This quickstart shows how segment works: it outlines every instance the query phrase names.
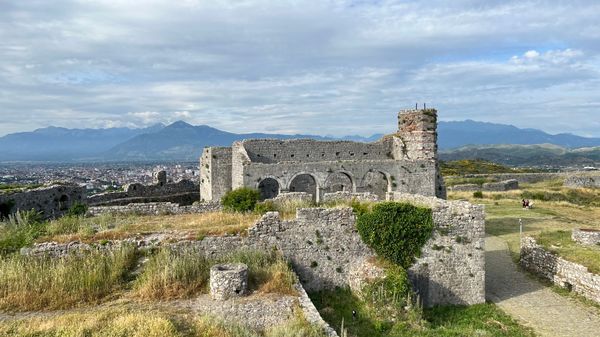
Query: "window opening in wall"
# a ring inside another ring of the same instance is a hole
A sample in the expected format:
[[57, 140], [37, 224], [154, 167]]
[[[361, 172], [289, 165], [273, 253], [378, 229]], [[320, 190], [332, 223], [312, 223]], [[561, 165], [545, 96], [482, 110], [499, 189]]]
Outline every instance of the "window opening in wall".
[[306, 154], [306, 157], [310, 157], [310, 155], [308, 154]]
[[369, 154], [366, 152], [363, 153], [364, 157], [365, 156]]
[[340, 154], [340, 152], [336, 152], [336, 154], [334, 155], [339, 156]]
[[278, 156], [275, 154], [272, 156], [275, 158]]
[[325, 155], [325, 153], [322, 153], [321, 156], [324, 157]]
[[354, 156], [354, 152], [353, 154], [351, 151], [350, 156]]
[[292, 159], [295, 155], [293, 154], [291, 154]]

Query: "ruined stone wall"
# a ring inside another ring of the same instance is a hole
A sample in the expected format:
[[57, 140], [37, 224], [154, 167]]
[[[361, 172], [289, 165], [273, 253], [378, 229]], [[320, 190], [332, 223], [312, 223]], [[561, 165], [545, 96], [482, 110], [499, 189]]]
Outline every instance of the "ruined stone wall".
[[169, 183], [164, 180], [159, 181], [155, 184], [151, 185], [146, 185], [134, 183], [126, 185], [124, 192], [111, 192], [98, 194], [88, 197], [87, 202], [91, 205], [97, 206], [104, 205], [126, 205], [130, 203], [161, 202], [176, 202], [183, 205], [188, 205], [200, 199], [199, 189], [197, 184], [189, 180], [184, 179], [178, 182]]
[[86, 203], [86, 188], [73, 185], [53, 185], [48, 187], [42, 187], [35, 189], [19, 192], [4, 194], [0, 194], [0, 204], [13, 205], [8, 213], [13, 213], [19, 210], [23, 211], [32, 209], [41, 212], [43, 218], [50, 218], [57, 217], [65, 213], [74, 203]]
[[370, 192], [379, 196], [381, 200], [385, 199], [385, 194], [390, 191], [398, 191], [432, 196], [436, 196], [435, 183], [435, 163], [428, 161], [406, 161], [386, 160], [376, 161], [358, 160], [356, 161], [344, 161], [270, 164], [254, 163], [240, 165], [242, 173], [240, 185], [257, 188], [262, 180], [266, 178], [272, 178], [278, 182], [281, 192], [289, 191], [294, 178], [301, 174], [308, 174], [315, 180], [318, 196], [317, 201], [320, 201], [323, 193], [330, 192], [328, 189], [331, 176], [337, 174], [345, 174], [353, 184], [349, 192]]
[[371, 160], [392, 159], [389, 144], [382, 142], [368, 143], [364, 143], [348, 141], [320, 141], [309, 139], [275, 140], [276, 139], [254, 139], [242, 141], [242, 144], [247, 153], [249, 160], [255, 163], [264, 163], [269, 164], [292, 161], [301, 163], [310, 162], [346, 160]]
[[579, 175], [571, 175], [566, 178], [564, 182], [564, 187], [577, 188], [600, 188], [600, 174], [596, 175], [588, 174], [583, 174]]
[[496, 174], [467, 174], [463, 176], [451, 176], [447, 178], [489, 178], [498, 181], [517, 180], [519, 184], [528, 183], [535, 183], [548, 180], [561, 179], [565, 177], [565, 173], [500, 173]]
[[[282, 220], [277, 212], [268, 212], [253, 227], [249, 228], [246, 235], [240, 235], [219, 237], [209, 236], [200, 241], [183, 241], [172, 244], [177, 247], [192, 247], [205, 252], [207, 256], [217, 257], [242, 248], [265, 250], [276, 248], [289, 258], [299, 278], [307, 290], [312, 291], [348, 286], [353, 277], [352, 272], [376, 255], [363, 243], [355, 225], [355, 216], [350, 208], [307, 208], [298, 210], [296, 218], [292, 220]], [[463, 202], [448, 202], [440, 199], [393, 193], [393, 197], [400, 200], [432, 207], [434, 222], [436, 226], [432, 239], [425, 246], [421, 257], [409, 272], [417, 290], [426, 306], [438, 304], [469, 304], [482, 303], [484, 299], [483, 216], [483, 208]], [[68, 244], [51, 246], [63, 252], [68, 251]], [[148, 244], [156, 245], [157, 241], [137, 241], [138, 245]], [[35, 248], [29, 252], [35, 254]], [[169, 239], [165, 244], [171, 244]]]
[[345, 201], [359, 201], [374, 202], [379, 201], [379, 197], [376, 195], [369, 192], [361, 192], [363, 193], [356, 192], [338, 191], [340, 192], [328, 193], [324, 193], [322, 201], [324, 203], [333, 203]]
[[545, 250], [542, 246], [538, 245], [534, 238], [526, 236], [521, 241], [521, 254], [520, 263], [522, 267], [552, 282], [557, 285], [575, 292], [595, 302], [600, 303], [600, 275], [590, 273], [586, 267], [566, 260]]
[[429, 207], [433, 210], [434, 231], [433, 236], [426, 244], [423, 249], [422, 254], [414, 266], [410, 268], [409, 274], [414, 285], [426, 306], [442, 303], [470, 305], [485, 302], [485, 272], [484, 241], [485, 215], [483, 206], [461, 201], [448, 201], [436, 198], [400, 193], [390, 193], [389, 199]]
[[587, 229], [583, 228], [584, 229], [573, 229], [572, 234], [572, 240], [578, 243], [586, 245], [600, 245], [600, 230], [591, 229]]
[[232, 173], [232, 148], [226, 147], [211, 147], [204, 149], [200, 162], [200, 196], [201, 200], [210, 201], [219, 201], [226, 193], [232, 189], [231, 181]]
[[462, 184], [449, 187], [449, 190], [454, 191], [476, 191], [499, 192], [512, 190], [519, 189], [518, 180], [514, 179], [509, 180], [497, 182], [483, 183], [482, 185], [474, 184]]
[[121, 206], [99, 206], [89, 207], [88, 211], [88, 215], [95, 216], [103, 214], [126, 214], [149, 215], [183, 214], [196, 213], [202, 213], [218, 211], [222, 210], [222, 205], [217, 202], [212, 202], [198, 203], [186, 206], [181, 206], [177, 203], [165, 202], [155, 202], [151, 203], [133, 203]]

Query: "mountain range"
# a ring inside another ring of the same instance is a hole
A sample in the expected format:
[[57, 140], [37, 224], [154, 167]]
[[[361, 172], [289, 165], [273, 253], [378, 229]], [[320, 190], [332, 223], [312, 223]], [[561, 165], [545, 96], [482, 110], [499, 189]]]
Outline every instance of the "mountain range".
[[[378, 134], [369, 137], [355, 136], [337, 137], [329, 136], [268, 134], [260, 133], [238, 134], [224, 131], [205, 125], [194, 126], [182, 121], [178, 121], [169, 125], [158, 124], [145, 128], [70, 129], [57, 127], [48, 127], [29, 132], [15, 133], [0, 137], [0, 162], [15, 161], [151, 161], [197, 161], [204, 146], [229, 146], [234, 141], [252, 138], [275, 138], [279, 139], [310, 138], [321, 140], [340, 139], [358, 141], [375, 141], [384, 135]], [[487, 123], [469, 120], [457, 122], [440, 122], [438, 126], [439, 144], [442, 157], [456, 152], [463, 156], [476, 154], [488, 156], [501, 156], [502, 147], [490, 147], [485, 151], [477, 150], [486, 145], [509, 144], [552, 144], [563, 149], [563, 154], [577, 148], [600, 146], [600, 138], [589, 138], [568, 134], [552, 135], [536, 129], [521, 129], [511, 125]], [[449, 151], [467, 145], [471, 147]], [[489, 148], [497, 148], [496, 152], [490, 152]], [[539, 151], [546, 148], [539, 147]]]

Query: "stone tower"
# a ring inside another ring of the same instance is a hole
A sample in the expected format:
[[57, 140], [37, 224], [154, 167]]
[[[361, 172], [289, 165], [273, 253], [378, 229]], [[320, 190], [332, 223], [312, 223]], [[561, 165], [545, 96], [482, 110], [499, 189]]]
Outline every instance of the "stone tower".
[[167, 176], [166, 171], [162, 170], [154, 172], [153, 173], [153, 184], [161, 186], [164, 186], [167, 182]]
[[434, 109], [426, 109], [424, 110], [403, 110], [398, 113], [398, 135], [403, 143], [403, 154], [407, 159], [416, 160], [437, 160], [437, 111]]

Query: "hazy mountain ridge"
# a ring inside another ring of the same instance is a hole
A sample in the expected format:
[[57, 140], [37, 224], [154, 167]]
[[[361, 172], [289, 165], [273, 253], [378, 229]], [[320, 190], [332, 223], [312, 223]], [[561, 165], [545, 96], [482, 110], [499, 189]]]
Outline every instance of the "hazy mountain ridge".
[[[97, 129], [71, 129], [56, 127], [51, 127], [7, 135], [0, 138], [0, 161], [83, 161], [176, 160], [197, 160], [205, 146], [230, 146], [233, 141], [255, 138], [275, 138], [279, 139], [310, 138], [321, 140], [340, 139], [358, 141], [375, 141], [382, 137], [381, 133], [369, 137], [355, 136], [336, 137], [330, 136], [270, 134], [260, 133], [238, 134], [224, 131], [205, 125], [194, 126], [182, 121], [178, 121], [167, 126], [160, 124], [141, 129], [119, 128]], [[520, 129], [511, 125], [488, 123], [469, 120], [460, 122], [439, 122], [438, 130], [441, 158], [471, 159], [478, 158], [514, 165], [524, 165], [539, 160], [541, 165], [556, 160], [562, 162], [573, 160], [578, 163], [589, 163], [595, 160], [595, 146], [600, 146], [600, 138], [589, 138], [568, 134], [552, 135], [536, 129]], [[554, 144], [554, 151], [547, 145], [530, 148], [516, 148], [511, 145], [496, 145], [505, 143], [520, 144]], [[452, 147], [457, 150], [448, 152]]]
[[575, 166], [579, 167], [590, 166], [597, 166], [600, 162], [600, 147], [591, 147], [575, 149], [571, 149], [551, 144], [540, 144], [536, 145], [491, 145], [467, 146], [457, 149], [441, 151], [439, 157], [441, 160], [448, 161], [468, 159], [480, 159], [512, 166], [547, 166], [551, 167], [564, 166]]

